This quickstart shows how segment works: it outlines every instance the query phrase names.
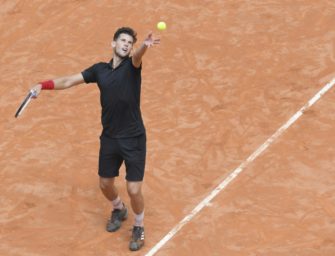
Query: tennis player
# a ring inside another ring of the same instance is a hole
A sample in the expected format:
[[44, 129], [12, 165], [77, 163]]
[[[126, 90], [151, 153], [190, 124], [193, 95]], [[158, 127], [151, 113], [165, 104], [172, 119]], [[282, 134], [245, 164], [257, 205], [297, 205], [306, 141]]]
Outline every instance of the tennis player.
[[126, 168], [126, 176], [127, 190], [135, 217], [129, 249], [133, 251], [139, 250], [144, 244], [144, 200], [142, 192], [142, 185], [144, 174], [146, 154], [146, 133], [141, 114], [140, 105], [142, 58], [149, 47], [159, 44], [160, 40], [149, 33], [141, 45], [131, 54], [137, 35], [133, 29], [128, 27], [121, 27], [115, 33], [111, 44], [113, 51], [112, 58], [108, 63], [100, 62], [93, 65], [80, 73], [45, 81], [34, 85], [32, 89], [36, 91], [37, 96], [43, 90], [60, 90], [84, 83], [96, 83], [100, 91], [100, 100], [102, 109], [101, 120], [103, 128], [100, 138], [99, 167], [98, 172], [100, 179], [100, 187], [104, 195], [112, 204], [111, 216], [107, 223], [106, 230], [110, 232], [115, 232], [120, 228], [122, 222], [128, 217], [128, 210], [118, 193], [115, 183], [115, 179], [119, 174], [120, 167], [124, 161]]

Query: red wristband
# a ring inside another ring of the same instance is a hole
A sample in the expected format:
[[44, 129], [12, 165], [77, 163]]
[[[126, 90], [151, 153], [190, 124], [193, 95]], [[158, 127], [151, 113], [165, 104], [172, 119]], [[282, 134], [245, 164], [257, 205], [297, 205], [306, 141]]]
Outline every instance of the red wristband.
[[42, 85], [41, 89], [44, 90], [50, 90], [54, 89], [54, 84], [53, 80], [49, 80], [45, 81], [39, 83]]

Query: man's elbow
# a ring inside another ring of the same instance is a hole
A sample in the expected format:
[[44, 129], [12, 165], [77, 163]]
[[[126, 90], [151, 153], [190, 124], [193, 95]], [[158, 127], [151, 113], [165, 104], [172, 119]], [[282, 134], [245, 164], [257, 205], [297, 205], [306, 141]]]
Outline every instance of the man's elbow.
[[64, 89], [69, 88], [74, 85], [74, 82], [70, 79], [66, 79], [64, 82]]
[[77, 75], [71, 76], [66, 78], [64, 82], [65, 89], [66, 88], [68, 88], [79, 84], [84, 82], [84, 80], [81, 74], [79, 74]]

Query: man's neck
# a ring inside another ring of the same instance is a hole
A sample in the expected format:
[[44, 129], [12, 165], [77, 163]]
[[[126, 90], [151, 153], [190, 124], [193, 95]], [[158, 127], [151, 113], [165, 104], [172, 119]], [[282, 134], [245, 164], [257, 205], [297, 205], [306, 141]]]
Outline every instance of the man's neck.
[[122, 58], [118, 56], [115, 54], [114, 53], [112, 60], [113, 58], [112, 65], [113, 69], [116, 69], [125, 58]]

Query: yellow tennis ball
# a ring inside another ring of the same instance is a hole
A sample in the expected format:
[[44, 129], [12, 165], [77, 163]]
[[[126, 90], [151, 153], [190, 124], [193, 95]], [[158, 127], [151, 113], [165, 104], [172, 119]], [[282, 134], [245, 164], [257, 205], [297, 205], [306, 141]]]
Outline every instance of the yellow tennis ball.
[[167, 27], [166, 23], [162, 21], [161, 21], [157, 23], [157, 29], [160, 30], [165, 30]]

